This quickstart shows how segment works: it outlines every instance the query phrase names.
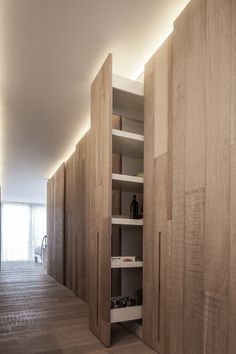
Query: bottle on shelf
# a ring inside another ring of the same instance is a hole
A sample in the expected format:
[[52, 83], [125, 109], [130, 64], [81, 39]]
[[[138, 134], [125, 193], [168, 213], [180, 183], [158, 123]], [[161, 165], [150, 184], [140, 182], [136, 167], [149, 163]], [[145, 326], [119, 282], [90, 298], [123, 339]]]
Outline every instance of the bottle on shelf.
[[133, 219], [139, 219], [139, 212], [138, 208], [139, 209], [137, 200], [136, 199], [136, 195], [133, 195], [133, 199], [130, 205], [130, 218]]

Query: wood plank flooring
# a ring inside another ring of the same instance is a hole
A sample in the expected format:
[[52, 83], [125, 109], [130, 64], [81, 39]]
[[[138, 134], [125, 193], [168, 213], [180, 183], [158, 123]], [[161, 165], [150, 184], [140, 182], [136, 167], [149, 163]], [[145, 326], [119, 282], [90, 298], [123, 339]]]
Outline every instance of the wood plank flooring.
[[78, 354], [88, 353], [103, 354], [107, 353], [114, 354], [150, 354], [156, 353], [143, 344], [140, 339], [119, 325], [115, 326], [113, 333], [112, 347], [107, 350], [90, 331], [88, 327], [88, 306], [71, 292], [45, 273], [41, 265], [27, 262], [8, 262], [2, 264], [2, 270], [0, 273], [0, 354], [26, 354], [30, 353], [71, 354], [77, 353]]

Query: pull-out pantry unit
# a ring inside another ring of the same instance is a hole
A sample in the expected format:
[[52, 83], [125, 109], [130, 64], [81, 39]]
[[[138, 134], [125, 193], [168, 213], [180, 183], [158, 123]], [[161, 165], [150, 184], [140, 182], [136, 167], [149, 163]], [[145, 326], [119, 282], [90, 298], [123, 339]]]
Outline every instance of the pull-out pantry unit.
[[[111, 345], [111, 324], [122, 323], [141, 336], [142, 314], [142, 286], [143, 278], [142, 274], [143, 260], [143, 189], [144, 181], [143, 172], [144, 126], [143, 120], [144, 108], [143, 83], [130, 80], [112, 74], [112, 58], [110, 54], [93, 83], [91, 93], [91, 147], [90, 151], [91, 171], [91, 189], [90, 193], [91, 209], [90, 238], [90, 328], [101, 340], [107, 346]], [[134, 216], [130, 204], [135, 197], [138, 203], [138, 212]]]

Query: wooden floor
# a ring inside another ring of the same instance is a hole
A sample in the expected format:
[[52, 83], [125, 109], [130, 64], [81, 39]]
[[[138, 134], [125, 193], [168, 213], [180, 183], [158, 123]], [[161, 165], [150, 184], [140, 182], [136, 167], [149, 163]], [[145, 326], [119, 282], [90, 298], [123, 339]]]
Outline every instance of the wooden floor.
[[101, 354], [107, 353], [116, 354], [149, 354], [156, 353], [143, 344], [139, 338], [129, 332], [119, 325], [114, 328], [113, 339], [113, 343], [111, 349], [106, 349], [92, 333], [88, 330], [88, 306], [76, 297], [66, 288], [59, 284], [42, 270], [42, 266], [38, 264], [23, 262], [10, 262], [2, 264], [2, 270], [0, 273], [0, 354], [13, 354], [44, 353], [57, 354], [61, 353], [70, 354], [94, 353]]

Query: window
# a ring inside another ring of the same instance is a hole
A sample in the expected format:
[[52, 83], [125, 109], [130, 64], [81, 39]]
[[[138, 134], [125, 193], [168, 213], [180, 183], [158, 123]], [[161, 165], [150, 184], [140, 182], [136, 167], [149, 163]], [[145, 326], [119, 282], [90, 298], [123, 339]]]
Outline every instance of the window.
[[19, 203], [2, 203], [2, 261], [22, 261], [33, 260], [35, 246], [41, 246], [42, 237], [46, 234], [46, 206], [42, 205]]

